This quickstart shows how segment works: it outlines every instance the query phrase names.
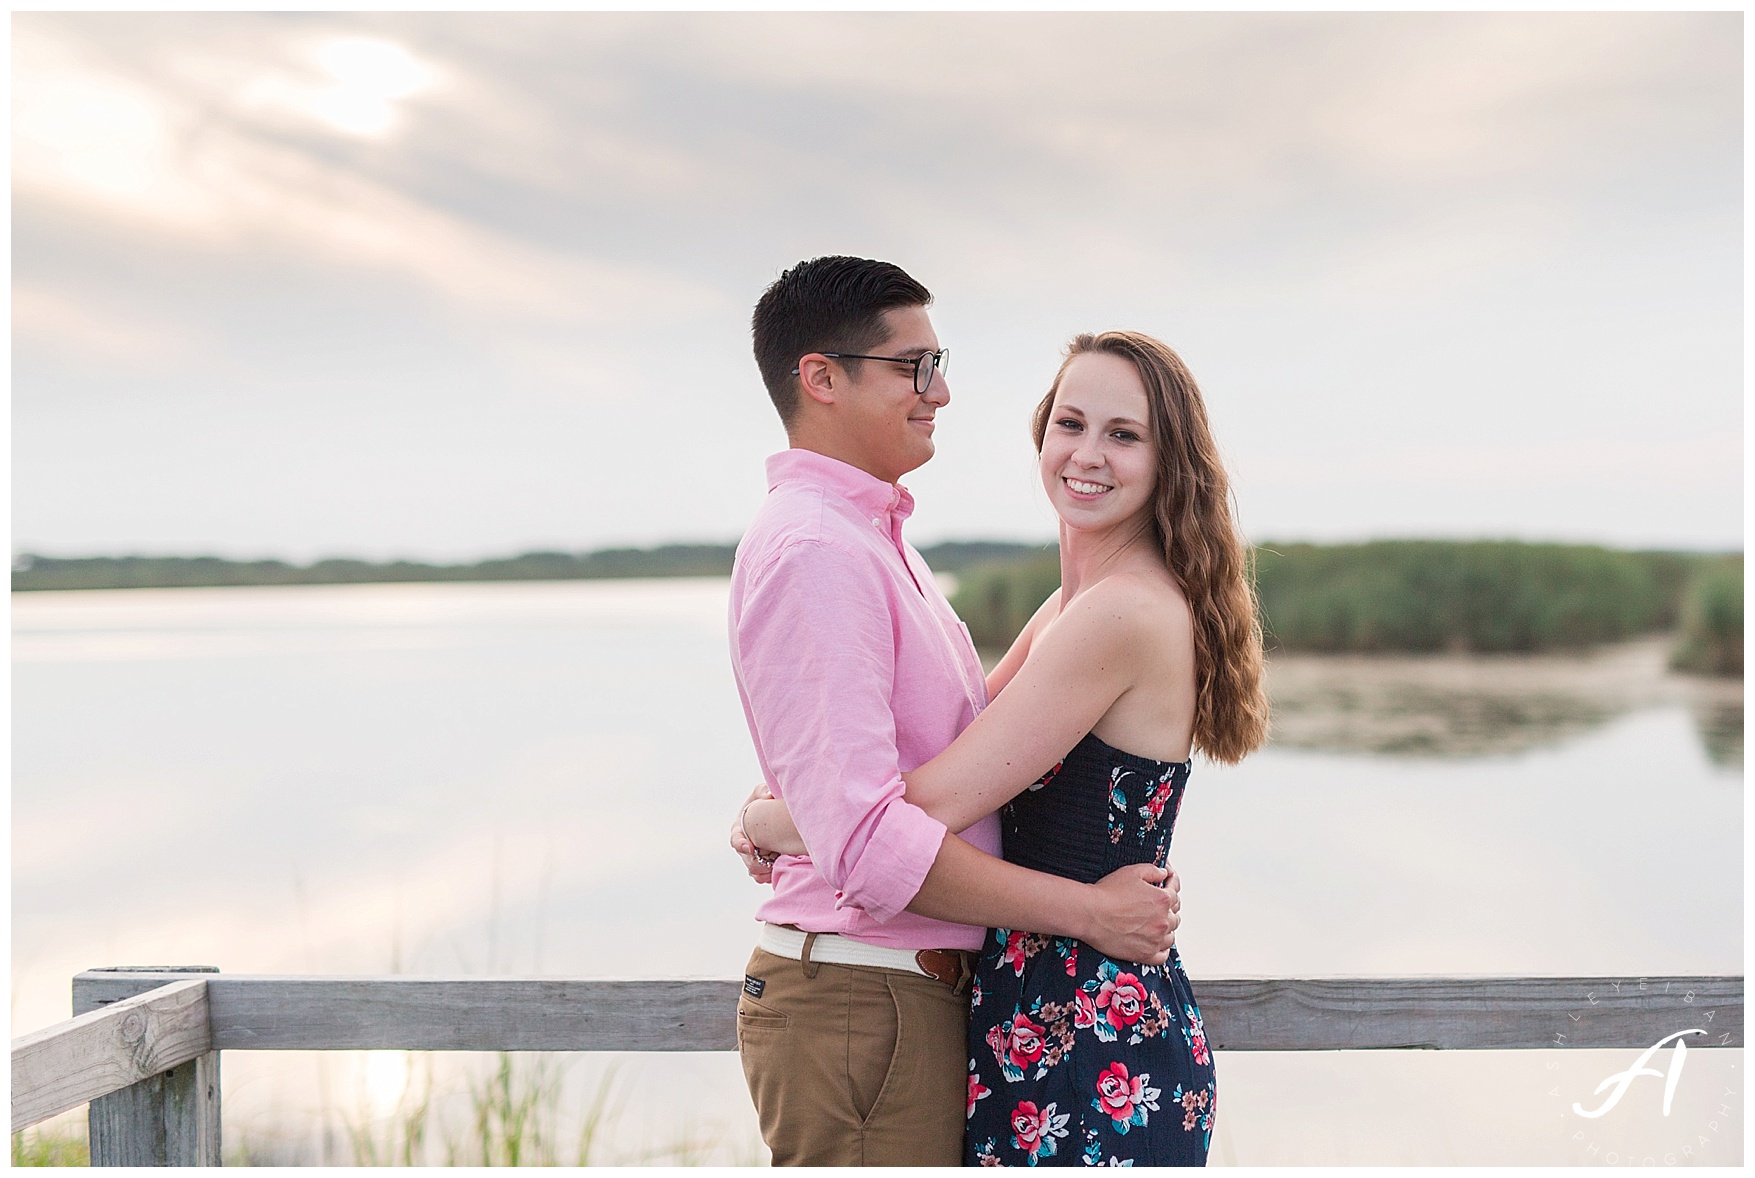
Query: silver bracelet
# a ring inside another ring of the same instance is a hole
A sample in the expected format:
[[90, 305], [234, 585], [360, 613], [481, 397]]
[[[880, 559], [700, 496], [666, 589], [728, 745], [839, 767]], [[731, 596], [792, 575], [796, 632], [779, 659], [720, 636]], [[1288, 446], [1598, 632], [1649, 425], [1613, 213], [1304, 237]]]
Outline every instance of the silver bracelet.
[[739, 822], [740, 831], [745, 839], [750, 845], [753, 856], [757, 862], [766, 867], [773, 867], [780, 856], [763, 852], [754, 842], [747, 830], [746, 819], [748, 807], [756, 800], [762, 800], [751, 798], [740, 811]]

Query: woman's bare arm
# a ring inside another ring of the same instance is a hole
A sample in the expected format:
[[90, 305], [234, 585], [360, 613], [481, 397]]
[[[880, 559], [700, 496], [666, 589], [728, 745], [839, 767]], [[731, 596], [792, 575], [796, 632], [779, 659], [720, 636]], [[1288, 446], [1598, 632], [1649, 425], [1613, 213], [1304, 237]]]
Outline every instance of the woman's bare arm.
[[[1046, 603], [991, 677], [992, 682], [1016, 655], [1018, 664], [991, 703], [943, 753], [903, 776], [909, 800], [958, 834], [997, 809], [1037, 780], [1083, 738], [1133, 682], [1143, 643], [1140, 617], [1157, 603], [1147, 590], [1127, 578], [1115, 577], [1093, 586], [1039, 634], [1032, 633], [1054, 602]], [[805, 854], [803, 843], [782, 801], [769, 800], [752, 802], [744, 812], [744, 828], [755, 845], [774, 854]]]
[[1108, 578], [1081, 594], [1032, 640], [1029, 653], [1005, 687], [947, 750], [904, 776], [909, 800], [957, 832], [997, 809], [1035, 782], [1084, 737], [1134, 683], [1153, 645], [1147, 620], [1162, 598], [1132, 577]]
[[[753, 858], [756, 849], [773, 854], [803, 855], [808, 853], [785, 804], [769, 795], [764, 787], [758, 787], [749, 805], [741, 811], [741, 821], [732, 828], [731, 842], [755, 877], [762, 868]], [[1028, 658], [1035, 634], [1059, 613], [1058, 590], [1038, 607], [1001, 660], [986, 677], [989, 699], [995, 697], [1012, 680]], [[970, 824], [954, 828], [958, 834]]]

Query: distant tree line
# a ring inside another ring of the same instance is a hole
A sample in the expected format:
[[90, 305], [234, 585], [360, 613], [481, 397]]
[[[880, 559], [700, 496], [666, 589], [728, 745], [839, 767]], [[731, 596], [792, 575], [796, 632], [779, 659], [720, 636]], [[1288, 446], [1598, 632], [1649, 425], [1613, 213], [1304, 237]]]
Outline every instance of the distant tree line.
[[[1489, 541], [1382, 541], [1350, 545], [1264, 544], [1255, 551], [1257, 588], [1269, 650], [1327, 652], [1521, 652], [1581, 648], [1649, 633], [1684, 630], [1675, 665], [1708, 673], [1741, 674], [1742, 557], [1669, 552], [1631, 552], [1595, 546]], [[1059, 587], [1058, 556], [1051, 550], [1025, 558], [981, 563], [964, 571], [953, 602], [980, 646], [992, 650], [1007, 647], [1037, 607]]]
[[[633, 548], [614, 548], [578, 553], [540, 551], [468, 564], [444, 565], [405, 561], [379, 562], [332, 558], [301, 566], [277, 560], [235, 561], [214, 557], [154, 557], [148, 556], [57, 558], [24, 553], [15, 559], [12, 574], [13, 591], [410, 582], [552, 580], [729, 575], [736, 547], [727, 543]], [[1013, 560], [1041, 548], [1002, 542], [946, 542], [921, 550], [931, 568], [954, 573], [975, 563]]]
[[[1681, 630], [1674, 665], [1704, 674], [1742, 674], [1742, 556], [1619, 550], [1596, 546], [1489, 541], [1407, 541], [1342, 545], [1264, 544], [1255, 550], [1257, 587], [1269, 650], [1328, 652], [1519, 652], [1581, 648], [1649, 633]], [[25, 554], [14, 560], [13, 591], [400, 582], [549, 580], [728, 575], [736, 547], [702, 544], [606, 549], [580, 553], [540, 552], [457, 565], [329, 559], [302, 566], [279, 561], [233, 561], [212, 557], [120, 557], [54, 558]], [[986, 541], [945, 542], [920, 550], [932, 569], [959, 576], [952, 603], [982, 649], [1003, 651], [1060, 581], [1055, 547]]]
[[721, 575], [730, 571], [733, 548], [721, 545], [669, 545], [654, 549], [609, 549], [586, 553], [538, 552], [468, 564], [445, 565], [405, 561], [377, 562], [349, 559], [328, 559], [301, 566], [277, 560], [235, 561], [214, 557], [154, 557], [148, 556], [56, 558], [27, 554], [14, 561], [12, 584], [13, 591], [48, 590], [334, 584], [355, 583], [588, 579], [655, 576]]

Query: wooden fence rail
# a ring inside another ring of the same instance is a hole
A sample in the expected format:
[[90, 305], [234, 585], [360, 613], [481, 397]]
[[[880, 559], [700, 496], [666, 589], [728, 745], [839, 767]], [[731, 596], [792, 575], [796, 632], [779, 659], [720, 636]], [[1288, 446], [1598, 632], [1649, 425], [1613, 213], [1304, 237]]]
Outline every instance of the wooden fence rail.
[[178, 980], [14, 1040], [12, 1047], [12, 1128], [13, 1132], [179, 1066], [212, 1050], [206, 984], [203, 980]]
[[[207, 967], [135, 968], [85, 971], [73, 978], [74, 1019], [13, 1041], [13, 1131], [90, 1100], [92, 1164], [219, 1164], [218, 1061], [223, 1050], [673, 1051], [734, 1050], [737, 980], [588, 980], [541, 978], [224, 975]], [[1208, 1040], [1218, 1050], [1646, 1048], [1679, 1031], [1699, 1030], [1689, 1047], [1743, 1047], [1743, 977], [1664, 976], [1643, 978], [1445, 977], [1287, 979], [1210, 979], [1196, 982]]]

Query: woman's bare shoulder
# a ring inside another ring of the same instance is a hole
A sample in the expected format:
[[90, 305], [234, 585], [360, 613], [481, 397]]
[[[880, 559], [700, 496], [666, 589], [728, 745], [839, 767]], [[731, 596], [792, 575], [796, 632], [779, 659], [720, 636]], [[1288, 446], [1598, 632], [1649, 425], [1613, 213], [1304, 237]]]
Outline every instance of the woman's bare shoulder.
[[1118, 570], [1080, 592], [1062, 613], [1055, 628], [1086, 639], [1097, 638], [1125, 644], [1172, 642], [1191, 633], [1192, 612], [1185, 596], [1168, 573], [1161, 576], [1150, 570]]
[[1133, 621], [1150, 622], [1192, 617], [1185, 594], [1167, 572], [1128, 569], [1115, 571], [1078, 594], [1075, 603], [1095, 612], [1120, 616]]

